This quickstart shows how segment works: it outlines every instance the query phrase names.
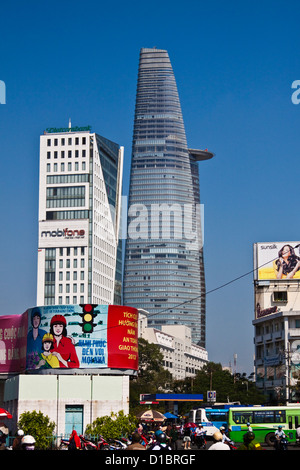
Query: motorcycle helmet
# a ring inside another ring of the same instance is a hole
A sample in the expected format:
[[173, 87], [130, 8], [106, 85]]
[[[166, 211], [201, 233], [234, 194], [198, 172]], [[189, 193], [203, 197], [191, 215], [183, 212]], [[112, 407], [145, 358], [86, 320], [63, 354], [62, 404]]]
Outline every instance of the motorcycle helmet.
[[164, 443], [166, 442], [167, 438], [165, 433], [163, 432], [162, 432], [157, 435], [159, 436], [156, 436], [156, 438], [159, 442]]
[[29, 435], [25, 435], [22, 439], [22, 441], [21, 439], [22, 444], [26, 444], [27, 446], [27, 444], [32, 445], [30, 444], [35, 444], [35, 438], [34, 440], [33, 436]]
[[222, 441], [223, 437], [221, 432], [219, 431], [218, 431], [213, 434], [213, 438], [216, 442], [221, 441]]

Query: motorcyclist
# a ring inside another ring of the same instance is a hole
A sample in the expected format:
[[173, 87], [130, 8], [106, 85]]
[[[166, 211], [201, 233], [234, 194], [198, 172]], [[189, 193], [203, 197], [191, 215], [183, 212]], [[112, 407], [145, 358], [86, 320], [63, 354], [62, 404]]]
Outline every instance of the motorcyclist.
[[280, 443], [282, 439], [286, 439], [287, 437], [283, 430], [281, 425], [279, 425], [278, 428], [275, 433], [275, 439], [274, 446], [275, 444], [275, 449], [278, 450], [280, 449]]
[[22, 450], [34, 450], [35, 448], [35, 442], [36, 442], [32, 435], [25, 435], [21, 440], [21, 444]]
[[222, 435], [222, 443], [224, 443], [228, 445], [232, 442], [230, 438], [226, 435], [226, 430], [224, 426], [221, 426], [220, 429], [219, 429]]
[[199, 450], [201, 446], [204, 448], [206, 447], [205, 435], [206, 433], [203, 428], [203, 425], [199, 424], [198, 428], [196, 429], [195, 442]]
[[149, 450], [169, 451], [171, 448], [167, 443], [167, 437], [165, 433], [163, 431], [159, 430], [155, 432], [155, 441]]
[[259, 442], [255, 440], [255, 435], [252, 431], [248, 431], [243, 437], [243, 444], [240, 444], [242, 445], [238, 447], [238, 450], [262, 450], [262, 448]]
[[229, 446], [221, 441], [223, 437], [222, 434], [219, 430], [212, 435], [214, 443], [210, 446], [208, 450], [213, 450], [211, 451], [218, 450], [230, 450]]

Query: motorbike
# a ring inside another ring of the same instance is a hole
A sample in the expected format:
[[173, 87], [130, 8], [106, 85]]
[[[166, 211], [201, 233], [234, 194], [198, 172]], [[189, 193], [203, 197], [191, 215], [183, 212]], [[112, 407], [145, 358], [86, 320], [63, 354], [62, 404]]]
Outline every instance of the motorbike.
[[237, 450], [237, 446], [236, 448], [235, 443], [234, 441], [229, 441], [225, 443], [229, 446], [230, 450]]
[[111, 439], [105, 440], [103, 436], [99, 436], [99, 438], [97, 446], [98, 450], [123, 450], [127, 448], [127, 440], [126, 442], [122, 439]]
[[206, 449], [206, 447], [207, 443], [204, 435], [199, 435], [201, 436], [196, 436], [195, 441], [196, 444], [199, 450], [201, 448]]
[[[97, 450], [97, 445], [83, 436], [84, 435], [79, 435], [79, 436], [81, 443], [81, 450]], [[58, 448], [60, 450], [68, 450], [69, 446], [69, 440], [67, 439], [62, 438], [60, 444]]]
[[61, 438], [61, 440], [60, 444], [58, 448], [60, 450], [68, 450], [69, 442], [69, 440], [67, 439]]
[[80, 435], [81, 445], [81, 449], [84, 450], [97, 450], [97, 445], [95, 444], [91, 441], [86, 438], [82, 435]]
[[288, 441], [284, 436], [276, 441], [275, 442], [275, 449], [281, 451], [287, 451], [288, 449]]

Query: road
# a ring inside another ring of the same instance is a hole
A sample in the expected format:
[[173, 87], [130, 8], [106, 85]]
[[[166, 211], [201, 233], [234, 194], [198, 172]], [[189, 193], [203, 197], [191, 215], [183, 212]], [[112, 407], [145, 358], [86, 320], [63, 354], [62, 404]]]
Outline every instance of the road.
[[[298, 450], [298, 451], [300, 450], [300, 446], [295, 444], [296, 443], [291, 443], [288, 445], [288, 449], [289, 451], [291, 450], [293, 451]], [[269, 451], [273, 451], [275, 450], [274, 447], [270, 447], [264, 443], [261, 445], [263, 449]], [[213, 443], [210, 439], [207, 443], [206, 449], [199, 449], [202, 450], [207, 450]], [[192, 452], [193, 451], [199, 450], [196, 445], [192, 445], [191, 448]], [[178, 450], [183, 450], [183, 446], [179, 446]], [[237, 442], [236, 447], [239, 447], [240, 443], [238, 443]]]

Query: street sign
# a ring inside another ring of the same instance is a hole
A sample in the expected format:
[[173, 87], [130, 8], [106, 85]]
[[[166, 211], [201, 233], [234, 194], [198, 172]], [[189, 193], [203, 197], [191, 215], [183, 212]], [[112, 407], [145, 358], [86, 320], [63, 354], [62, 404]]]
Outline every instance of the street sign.
[[207, 401], [210, 402], [215, 402], [216, 400], [216, 391], [207, 391]]

